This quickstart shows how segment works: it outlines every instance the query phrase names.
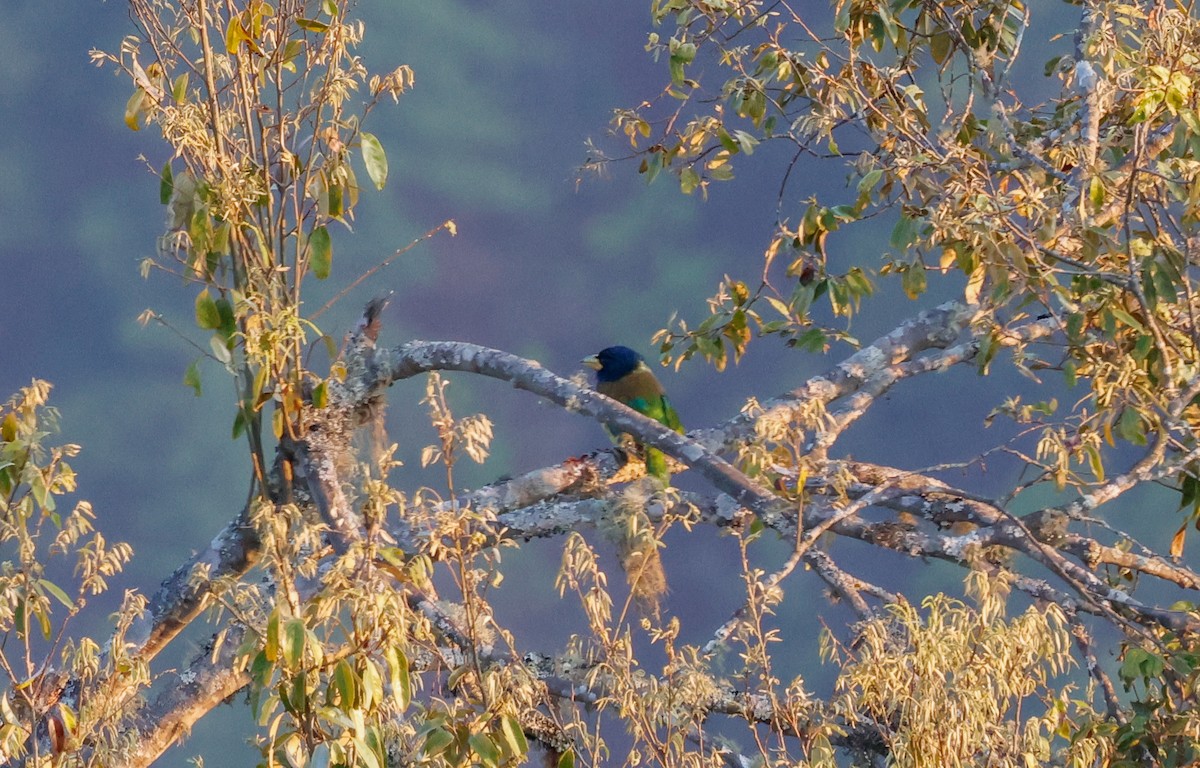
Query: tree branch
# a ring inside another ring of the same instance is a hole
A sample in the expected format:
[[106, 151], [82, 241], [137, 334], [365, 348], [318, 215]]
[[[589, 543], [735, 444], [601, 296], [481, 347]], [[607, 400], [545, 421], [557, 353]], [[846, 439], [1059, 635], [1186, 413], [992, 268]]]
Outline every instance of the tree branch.
[[[500, 379], [650, 444], [701, 472], [722, 494], [711, 497], [685, 495], [708, 524], [739, 525], [753, 514], [782, 536], [795, 538], [800, 517], [805, 531], [824, 530], [916, 557], [941, 559], [999, 574], [1001, 569], [977, 556], [984, 547], [999, 546], [1027, 554], [1059, 575], [1080, 593], [1079, 601], [1037, 578], [1009, 573], [1015, 587], [1036, 598], [1054, 601], [1073, 614], [1078, 609], [1121, 622], [1112, 609], [1183, 632], [1200, 629], [1187, 614], [1150, 607], [1109, 586], [1059, 552], [1071, 554], [1090, 566], [1100, 561], [1131, 568], [1191, 589], [1200, 587], [1200, 575], [1159, 558], [1134, 555], [1069, 532], [1052, 510], [1019, 521], [995, 505], [919, 474], [854, 462], [828, 465], [809, 482], [814, 493], [802, 514], [715, 454], [754, 435], [755, 417], [742, 414], [716, 428], [681, 436], [620, 404], [545, 370], [536, 362], [473, 345], [448, 342], [412, 342], [393, 349], [375, 349], [374, 338], [358, 332], [346, 352], [346, 382], [331, 388], [330, 407], [312, 413], [312, 429], [297, 457], [299, 502], [334, 497], [323, 515], [341, 552], [360, 535], [357, 518], [347, 501], [330, 493], [343, 482], [333, 458], [355, 428], [366, 422], [392, 382], [434, 370], [464, 371]], [[965, 327], [980, 315], [978, 309], [951, 302], [910, 320], [826, 373], [767, 403], [763, 417], [792, 419], [815, 399], [826, 405], [842, 399], [837, 425], [824, 440], [827, 446], [882, 393], [904, 378], [972, 361], [979, 349], [975, 341], [957, 343]], [[458, 506], [487, 511], [505, 526], [505, 538], [524, 539], [556, 535], [597, 521], [610, 512], [608, 500], [595, 498], [621, 466], [613, 450], [596, 452], [480, 489], [455, 501]], [[130, 633], [134, 656], [148, 662], [205, 607], [218, 585], [244, 573], [256, 562], [261, 545], [246, 508], [201, 552], [166, 580]], [[246, 676], [229, 672], [233, 643], [225, 642], [219, 654], [194, 668], [188, 683], [160, 696], [148, 710], [160, 725], [143, 731], [145, 746], [130, 766], [165, 748], [207, 710], [246, 684]], [[863, 617], [870, 613], [862, 593], [887, 601], [896, 595], [845, 574], [828, 554], [806, 548], [800, 555]], [[856, 509], [870, 505], [916, 513], [938, 526], [964, 520], [980, 527], [966, 535], [931, 535], [890, 522], [868, 523], [858, 518]], [[861, 500], [852, 515], [826, 501], [829, 479], [843, 466], [857, 479], [847, 493]], [[1052, 320], [1039, 320], [1016, 329], [1012, 344], [1035, 340], [1055, 332]], [[1079, 502], [1086, 508], [1145, 478], [1133, 472]], [[287, 494], [278, 461], [270, 476], [273, 495]], [[394, 529], [404, 548], [414, 552], [420, 543], [401, 527]], [[746, 707], [729, 700], [713, 710], [744, 713]], [[101, 687], [110, 695], [120, 690], [114, 679]], [[928, 349], [944, 351], [919, 358]]]

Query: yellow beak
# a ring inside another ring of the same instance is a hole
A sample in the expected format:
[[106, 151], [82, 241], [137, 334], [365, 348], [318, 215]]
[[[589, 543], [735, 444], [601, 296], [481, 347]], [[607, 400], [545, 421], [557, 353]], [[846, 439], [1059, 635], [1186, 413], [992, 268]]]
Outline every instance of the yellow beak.
[[584, 366], [597, 370], [601, 369], [602, 365], [596, 356], [593, 355], [585, 358], [580, 361]]

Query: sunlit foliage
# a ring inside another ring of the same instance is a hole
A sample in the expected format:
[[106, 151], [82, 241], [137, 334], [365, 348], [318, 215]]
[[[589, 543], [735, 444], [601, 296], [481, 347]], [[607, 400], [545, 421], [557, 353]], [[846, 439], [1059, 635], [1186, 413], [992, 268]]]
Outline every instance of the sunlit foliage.
[[[48, 385], [36, 381], [0, 409], [0, 757], [40, 764], [147, 765], [223, 699], [245, 691], [263, 766], [507, 766], [532, 761], [535, 748], [556, 766], [975, 766], [1187, 764], [1197, 760], [1198, 617], [1188, 601], [1162, 608], [1137, 593], [1142, 578], [1194, 593], [1200, 578], [1178, 559], [1200, 511], [1200, 330], [1197, 279], [1200, 23], [1185, 4], [1088, 2], [1049, 62], [1025, 62], [1023, 39], [1045, 10], [1013, 0], [839, 0], [829, 9], [754, 0], [654, 0], [646, 52], [664, 65], [661, 97], [615, 115], [645, 177], [675, 176], [683, 194], [706, 193], [771, 144], [787, 146], [776, 223], [755, 269], [724, 278], [697, 324], [676, 323], [658, 335], [667, 359], [706, 358], [722, 371], [766, 336], [804, 353], [855, 340], [847, 323], [890, 278], [915, 302], [944, 279], [963, 299], [917, 316], [779, 400], [754, 400], [726, 424], [685, 438], [518, 357], [464, 344], [415, 342], [393, 350], [377, 347], [385, 298], [373, 300], [341, 343], [318, 330], [309, 287], [335, 274], [335, 239], [349, 230], [365, 177], [379, 190], [388, 182], [388, 155], [363, 122], [376, 107], [413, 87], [411, 69], [373, 76], [355, 52], [366, 31], [348, 0], [130, 0], [134, 30], [115, 53], [92, 54], [130, 82], [125, 124], [160, 132], [171, 158], [157, 173], [167, 230], [143, 271], [168, 270], [190, 285], [200, 352], [233, 380], [232, 437], [247, 440], [252, 483], [244, 511], [149, 600], [127, 596], [107, 645], [71, 636], [71, 621], [131, 556], [95, 531], [90, 505], [58, 506], [75, 488], [71, 445], [52, 447]], [[937, 472], [837, 458], [837, 439], [897, 382], [963, 364], [990, 375], [1001, 351], [1016, 371], [1058, 387], [1042, 401], [1010, 396], [992, 412], [1030, 439], [995, 448], [1022, 461], [1027, 473], [1004, 497], [989, 499], [950, 487]], [[491, 375], [632, 434], [630, 444], [464, 494], [458, 463], [487, 461], [494, 433], [487, 415], [456, 416], [444, 369]], [[708, 575], [737, 593], [737, 608], [699, 641], [685, 609], [662, 607], [671, 582], [660, 551], [701, 526], [721, 531], [738, 561]], [[553, 582], [569, 640], [544, 647], [535, 628], [504, 624], [489, 596], [504, 581], [507, 551], [552, 536], [562, 548]], [[852, 575], [824, 544], [829, 537], [964, 568], [967, 599], [898, 593]], [[439, 473], [438, 488], [395, 488], [396, 447], [381, 427], [387, 385], [427, 371], [423, 405], [437, 438], [419, 456]], [[1103, 520], [1104, 504], [1150, 482], [1178, 491], [1181, 525], [1167, 547], [1147, 546]], [[796, 637], [784, 617], [792, 578], [811, 569], [857, 622]], [[638, 444], [666, 452], [721, 492], [690, 493], [645, 480]], [[157, 651], [204, 615], [206, 639], [184, 669], [151, 673]], [[799, 643], [820, 644], [836, 681], [823, 693], [790, 669]], [[835, 200], [796, 194], [796, 167], [837, 169], [847, 183]], [[884, 227], [886, 253], [843, 255], [849, 232]], [[1067, 501], [1017, 518], [1009, 504], [1036, 487]], [[1092, 634], [1120, 635], [1120, 668], [1105, 669]], [[1045, 102], [1028, 101], [1030, 71], [1053, 85]], [[198, 395], [204, 389], [199, 360], [183, 376]]]
[[[52, 436], [57, 430], [58, 412], [48, 404], [51, 385], [37, 379], [0, 406], [0, 760], [7, 762], [28, 754], [38, 765], [101, 735], [118, 744], [124, 739], [112, 726], [124, 711], [99, 695], [79, 708], [62, 700], [62, 687], [70, 675], [81, 685], [91, 685], [118, 668], [132, 686], [149, 682], [143, 665], [125, 657], [119, 646], [103, 649], [91, 639], [73, 639], [74, 619], [89, 603], [108, 589], [110, 579], [121, 571], [132, 555], [129, 545], [109, 542], [94, 526], [96, 516], [87, 500], [60, 506], [76, 489], [76, 476], [67, 460], [79, 454], [79, 445], [52, 443]], [[119, 639], [143, 602], [131, 595], [117, 617]]]

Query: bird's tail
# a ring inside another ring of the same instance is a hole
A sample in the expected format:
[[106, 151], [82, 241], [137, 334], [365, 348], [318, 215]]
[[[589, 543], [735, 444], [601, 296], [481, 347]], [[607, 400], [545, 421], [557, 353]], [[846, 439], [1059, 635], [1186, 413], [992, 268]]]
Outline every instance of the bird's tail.
[[659, 542], [654, 533], [653, 526], [644, 511], [640, 510], [626, 518], [626, 531], [620, 542], [619, 553], [627, 581], [638, 608], [644, 616], [659, 617], [661, 602], [668, 590], [666, 576], [659, 551]]
[[636, 607], [643, 616], [658, 618], [662, 600], [668, 592], [667, 581], [659, 550], [661, 545], [654, 525], [647, 511], [647, 507], [656, 492], [649, 483], [632, 483], [617, 499], [612, 528], [603, 529], [617, 545], [619, 558]]

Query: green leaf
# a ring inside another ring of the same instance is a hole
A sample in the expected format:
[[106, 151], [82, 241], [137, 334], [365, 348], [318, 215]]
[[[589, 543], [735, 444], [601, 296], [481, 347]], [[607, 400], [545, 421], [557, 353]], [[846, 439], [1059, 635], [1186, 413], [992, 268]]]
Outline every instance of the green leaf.
[[194, 252], [202, 253], [208, 251], [211, 231], [211, 224], [207, 210], [202, 207], [193, 211], [188, 226], [188, 232], [192, 242]]
[[680, 188], [683, 193], [689, 195], [700, 185], [700, 176], [693, 168], [688, 167], [681, 170], [680, 175]]
[[49, 640], [52, 633], [52, 627], [49, 614], [40, 610], [35, 611], [35, 615], [39, 621], [39, 625], [44, 639]]
[[329, 28], [329, 24], [313, 19], [297, 18], [296, 22], [298, 26], [307, 31], [318, 33], [323, 33], [327, 32]]
[[852, 3], [851, 0], [839, 0], [835, 17], [835, 22], [834, 29], [839, 34], [845, 34], [850, 26], [850, 20]]
[[902, 250], [905, 249], [917, 239], [919, 226], [919, 222], [907, 216], [902, 215], [895, 225], [890, 237], [890, 245], [894, 248]]
[[669, 61], [669, 71], [672, 83], [675, 85], [682, 85], [685, 77], [684, 66], [684, 62], [672, 55]]
[[718, 139], [724, 148], [733, 154], [738, 154], [741, 150], [739, 143], [723, 128], [718, 131]]
[[522, 757], [528, 752], [528, 744], [522, 728], [516, 718], [510, 715], [506, 715], [501, 718], [500, 725], [500, 732], [503, 738], [502, 746], [507, 757]]
[[949, 56], [952, 49], [950, 36], [947, 32], [943, 31], [937, 33], [932, 36], [929, 42], [931, 56], [935, 62], [940, 65], [945, 63]]
[[227, 342], [219, 334], [215, 334], [209, 339], [210, 348], [215, 358], [224, 365], [228, 367], [232, 362], [232, 354]]
[[267, 662], [275, 662], [279, 657], [279, 631], [280, 613], [277, 606], [268, 617], [266, 636], [263, 653]]
[[284, 685], [280, 685], [278, 689], [279, 698], [288, 714], [299, 716], [309, 708], [310, 700], [309, 690], [307, 685], [306, 676], [302, 674], [296, 674]]
[[197, 325], [201, 328], [209, 330], [215, 330], [221, 327], [221, 318], [219, 309], [206, 287], [197, 296], [195, 302], [195, 314]]
[[361, 675], [361, 707], [368, 710], [373, 708], [383, 701], [383, 682], [378, 668], [374, 661], [366, 659]]
[[1196, 477], [1190, 474], [1184, 474], [1180, 482], [1180, 493], [1181, 497], [1180, 504], [1181, 509], [1190, 507], [1194, 507], [1198, 494], [1198, 485]]
[[365, 731], [363, 738], [353, 736], [352, 740], [356, 748], [356, 754], [364, 768], [386, 768], [385, 761], [385, 752], [381, 740], [375, 727], [368, 727]]
[[385, 546], [378, 549], [379, 557], [388, 563], [399, 568], [405, 567], [406, 562], [406, 553], [402, 548]]
[[472, 750], [479, 756], [481, 763], [485, 766], [495, 766], [499, 764], [500, 758], [500, 751], [493, 740], [484, 734], [471, 734], [468, 738], [468, 742]]
[[[230, 221], [219, 221], [213, 230], [211, 240], [208, 247], [210, 259], [215, 254], [224, 254], [229, 252], [229, 247], [230, 233], [232, 228]], [[214, 267], [210, 266], [210, 273], [216, 270]]]
[[1114, 306], [1111, 310], [1113, 316], [1129, 327], [1141, 333], [1145, 332], [1144, 326], [1134, 317], [1129, 313]]
[[388, 173], [388, 164], [386, 154], [379, 140], [372, 134], [365, 132], [361, 132], [360, 137], [363, 159], [369, 176], [378, 190], [382, 190], [386, 184]]
[[228, 300], [224, 298], [220, 298], [215, 301], [220, 321], [220, 325], [217, 329], [225, 341], [230, 341], [236, 332], [236, 322], [232, 306]]
[[282, 67], [287, 70], [294, 73], [297, 71], [294, 60], [300, 53], [303, 49], [303, 44], [298, 40], [289, 40], [285, 46], [282, 58]]
[[0, 438], [5, 442], [12, 442], [16, 439], [18, 428], [18, 423], [15, 413], [9, 412], [5, 417], [2, 423], [0, 423]]
[[857, 190], [860, 194], [867, 193], [874, 189], [875, 185], [879, 182], [883, 175], [883, 170], [879, 169], [872, 169], [861, 178], [857, 186]]
[[404, 653], [399, 648], [392, 646], [384, 653], [388, 666], [390, 680], [391, 694], [401, 712], [407, 709], [411, 701], [412, 692], [409, 671], [409, 663]]
[[1118, 673], [1122, 680], [1131, 682], [1141, 678], [1149, 678], [1156, 677], [1161, 674], [1165, 666], [1161, 658], [1140, 648], [1131, 647], [1126, 650], [1125, 658]]
[[[879, 20], [880, 34], [889, 42], [895, 44], [899, 38], [896, 20], [888, 10], [886, 4], [881, 3], [876, 8], [877, 12], [875, 17]], [[877, 50], [882, 50], [882, 42], [877, 46]]]
[[1178, 301], [1177, 285], [1181, 283], [1181, 278], [1169, 262], [1155, 262], [1152, 272], [1152, 283], [1159, 299], [1168, 303], [1174, 303]]
[[575, 764], [575, 757], [573, 749], [567, 749], [559, 758], [557, 764], [557, 768], [574, 768]]
[[1088, 445], [1084, 447], [1092, 473], [1098, 482], [1104, 482], [1105, 476], [1102, 458], [1097, 448], [1093, 445]]
[[334, 704], [344, 711], [354, 708], [357, 697], [357, 675], [347, 660], [343, 658], [335, 669], [331, 683], [332, 692], [336, 692], [338, 699]]
[[128, 101], [126, 107], [124, 118], [125, 123], [131, 130], [136, 131], [140, 130], [140, 119], [145, 110], [145, 101], [147, 97], [145, 91], [138, 87]]
[[915, 299], [925, 292], [927, 285], [926, 273], [923, 264], [919, 261], [903, 271], [902, 276], [902, 286], [908, 298]]
[[747, 155], [751, 155], [759, 142], [755, 137], [745, 131], [738, 130], [733, 133], [741, 150]]
[[1083, 326], [1084, 317], [1082, 313], [1077, 312], [1068, 315], [1066, 323], [1066, 331], [1068, 340], [1073, 343], [1077, 343], [1081, 339]]
[[286, 620], [281, 637], [282, 642], [281, 657], [284, 663], [291, 668], [298, 668], [303, 659], [306, 636], [306, 630], [303, 620], [296, 618]]
[[663, 157], [661, 153], [652, 151], [649, 156], [643, 158], [639, 169], [639, 173], [646, 174], [646, 179], [648, 184], [653, 182], [663, 167]]
[[446, 688], [450, 690], [455, 689], [464, 676], [468, 674], [472, 671], [470, 667], [466, 665], [460, 665], [450, 672], [446, 680]]
[[1139, 668], [1148, 654], [1140, 648], [1133, 647], [1126, 650], [1126, 657], [1122, 663], [1120, 670], [1117, 670], [1117, 676], [1129, 683], [1138, 678]]
[[835, 220], [833, 225], [829, 227], [830, 231], [836, 231], [839, 221], [856, 221], [859, 217], [859, 210], [856, 206], [844, 205], [835, 205], [828, 209], [829, 214], [834, 217]]
[[429, 733], [425, 741], [424, 748], [424, 752], [427, 757], [433, 757], [440, 754], [455, 741], [451, 733], [441, 728], [437, 728]]
[[792, 314], [791, 307], [783, 301], [767, 295], [765, 298], [775, 311], [785, 318], [790, 318]]
[[1092, 177], [1089, 190], [1089, 198], [1092, 204], [1096, 208], [1100, 208], [1103, 204], [1105, 200], [1105, 191], [1102, 180], [1098, 175]]
[[170, 162], [166, 162], [160, 175], [160, 203], [166, 205], [170, 202], [174, 187], [173, 174], [172, 168]]
[[72, 601], [63, 590], [54, 583], [46, 579], [38, 579], [39, 586], [58, 600], [65, 608], [70, 608], [74, 605]]
[[320, 339], [324, 345], [328, 355], [332, 359], [336, 359], [338, 356], [338, 349], [337, 342], [328, 334], [322, 334]]
[[311, 267], [315, 276], [319, 279], [323, 280], [327, 278], [331, 271], [332, 249], [331, 238], [325, 226], [320, 226], [313, 231], [309, 239], [310, 253], [309, 258]]
[[176, 104], [182, 104], [186, 97], [189, 75], [185, 72], [177, 77], [173, 82], [172, 87], [172, 96]]
[[327, 403], [328, 393], [327, 381], [323, 381], [314, 388], [312, 395], [312, 404], [314, 408], [321, 409], [325, 407]]
[[834, 764], [835, 756], [835, 752], [827, 737], [823, 734], [818, 733], [812, 741], [809, 752], [809, 757], [813, 764], [821, 765], [828, 764]]
[[327, 193], [326, 202], [329, 215], [334, 218], [341, 219], [345, 211], [344, 204], [344, 196], [342, 187], [338, 184], [332, 184], [327, 189]]
[[1131, 357], [1136, 360], [1140, 361], [1145, 360], [1154, 349], [1154, 338], [1148, 334], [1140, 334], [1137, 338]]
[[1147, 441], [1142, 420], [1137, 411], [1131, 407], [1126, 407], [1122, 412], [1117, 425], [1117, 432], [1125, 440], [1136, 445], [1145, 445]]
[[202, 396], [202, 388], [201, 379], [199, 371], [199, 358], [191, 362], [187, 368], [182, 382], [187, 386], [192, 388], [196, 397]]

